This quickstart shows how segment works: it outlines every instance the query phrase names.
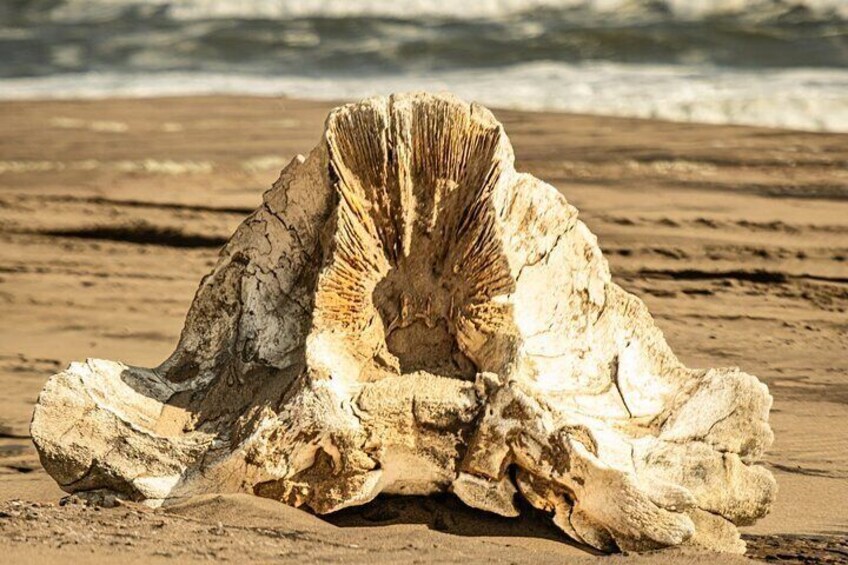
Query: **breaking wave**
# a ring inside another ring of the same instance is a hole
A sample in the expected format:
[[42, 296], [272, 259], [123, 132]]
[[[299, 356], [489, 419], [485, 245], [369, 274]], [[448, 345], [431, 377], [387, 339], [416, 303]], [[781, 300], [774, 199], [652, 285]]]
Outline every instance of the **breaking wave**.
[[848, 132], [848, 1], [844, 0], [436, 0], [239, 0], [57, 0], [50, 2], [10, 2], [0, 4], [0, 98], [218, 93], [279, 94], [337, 99], [420, 87], [449, 89], [491, 105], [519, 108], [560, 110], [723, 123], [740, 123]]

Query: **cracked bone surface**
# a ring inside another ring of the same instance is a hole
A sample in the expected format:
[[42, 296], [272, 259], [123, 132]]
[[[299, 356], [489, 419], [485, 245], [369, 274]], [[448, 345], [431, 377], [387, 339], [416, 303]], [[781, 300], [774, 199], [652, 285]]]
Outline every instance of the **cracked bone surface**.
[[534, 177], [514, 171], [512, 148], [499, 122], [484, 108], [443, 95], [405, 94], [339, 107], [329, 115], [321, 143], [306, 157], [296, 157], [223, 249], [216, 268], [200, 283], [176, 351], [158, 368], [143, 369], [101, 359], [75, 364], [48, 380], [35, 409], [31, 432], [45, 468], [67, 492], [107, 493], [157, 505], [208, 492], [248, 492], [325, 513], [368, 502], [381, 493], [424, 494], [449, 490], [470, 506], [506, 516], [518, 515], [517, 496], [547, 513], [569, 537], [604, 551], [645, 550], [684, 543], [724, 551], [743, 551], [736, 525], [748, 524], [768, 512], [777, 487], [770, 473], [755, 464], [773, 439], [767, 421], [771, 400], [765, 385], [738, 369], [690, 370], [677, 360], [642, 302], [613, 283], [596, 240], [560, 192]]

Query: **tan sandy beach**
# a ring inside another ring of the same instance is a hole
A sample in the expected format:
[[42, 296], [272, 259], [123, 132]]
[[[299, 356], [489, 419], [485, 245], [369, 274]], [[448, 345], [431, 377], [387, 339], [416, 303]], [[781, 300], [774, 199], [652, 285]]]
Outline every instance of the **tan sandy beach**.
[[[175, 346], [187, 308], [202, 276], [210, 270], [221, 246], [293, 156], [309, 151], [318, 140], [330, 103], [275, 98], [187, 97], [180, 98], [2, 102], [0, 108], [0, 377], [5, 393], [0, 400], [0, 563], [122, 562], [167, 563], [219, 560], [262, 562], [449, 562], [544, 563], [614, 561], [694, 563], [741, 562], [744, 558], [672, 551], [642, 556], [599, 557], [575, 545], [529, 509], [519, 520], [502, 519], [467, 509], [452, 498], [387, 498], [322, 519], [271, 501], [244, 496], [208, 497], [155, 513], [133, 505], [107, 509], [58, 503], [64, 494], [42, 469], [27, 433], [33, 405], [46, 379], [72, 361], [89, 357], [115, 359], [139, 366], [157, 366]], [[599, 239], [616, 281], [645, 301], [677, 354], [689, 367], [738, 366], [766, 381], [775, 400], [770, 420], [777, 438], [765, 460], [781, 488], [776, 506], [767, 518], [744, 530], [749, 557], [794, 562], [848, 563], [848, 196], [848, 135], [730, 126], [713, 126], [575, 115], [494, 110], [514, 144], [518, 167], [558, 187]]]

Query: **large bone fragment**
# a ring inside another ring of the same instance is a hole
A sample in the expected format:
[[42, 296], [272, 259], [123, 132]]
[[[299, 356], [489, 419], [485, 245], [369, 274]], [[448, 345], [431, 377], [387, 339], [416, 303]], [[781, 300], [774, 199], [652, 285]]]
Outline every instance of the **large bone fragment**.
[[306, 157], [293, 159], [256, 210], [237, 230], [197, 292], [176, 351], [157, 369], [142, 369], [100, 359], [74, 364], [48, 381], [35, 409], [31, 432], [45, 468], [67, 492], [108, 492], [157, 505], [208, 492], [250, 492], [323, 514], [370, 501], [380, 493], [421, 494], [450, 491], [470, 506], [507, 516], [517, 515], [516, 495], [550, 514], [555, 524], [574, 539], [604, 551], [641, 550], [683, 544], [736, 552], [745, 549], [735, 525], [748, 524], [767, 513], [777, 488], [771, 475], [756, 463], [773, 438], [767, 422], [771, 399], [764, 384], [737, 369], [692, 370], [679, 363], [642, 302], [613, 283], [595, 238], [556, 189], [514, 169], [512, 149], [502, 127], [486, 109], [443, 95], [405, 94], [343, 106], [330, 113], [321, 143]]

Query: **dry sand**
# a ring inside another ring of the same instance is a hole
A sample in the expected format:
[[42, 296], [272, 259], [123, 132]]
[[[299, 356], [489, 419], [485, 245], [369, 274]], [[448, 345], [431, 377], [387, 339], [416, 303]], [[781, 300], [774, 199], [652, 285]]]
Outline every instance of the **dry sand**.
[[[33, 403], [46, 378], [72, 361], [97, 356], [145, 366], [158, 364], [174, 346], [194, 290], [215, 260], [218, 247], [259, 200], [288, 158], [314, 147], [330, 104], [279, 99], [206, 97], [165, 99], [50, 102], [4, 102], [0, 108], [0, 383], [0, 562], [183, 562], [213, 558], [235, 561], [456, 562], [480, 561], [525, 563], [619, 561], [717, 563], [743, 560], [675, 551], [645, 556], [597, 557], [573, 545], [532, 511], [520, 520], [504, 520], [465, 509], [450, 496], [427, 499], [385, 499], [323, 519], [268, 501], [244, 496], [208, 497], [162, 513], [129, 506], [102, 510], [75, 503], [57, 505], [63, 494], [42, 470], [27, 434]], [[767, 381], [775, 398], [772, 420], [777, 439], [766, 459], [781, 488], [773, 514], [745, 531], [751, 558], [848, 563], [848, 136], [551, 114], [497, 111], [515, 146], [519, 167], [559, 187], [597, 235], [619, 283], [645, 300], [680, 358], [691, 366], [739, 366]]]

